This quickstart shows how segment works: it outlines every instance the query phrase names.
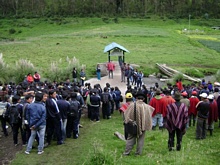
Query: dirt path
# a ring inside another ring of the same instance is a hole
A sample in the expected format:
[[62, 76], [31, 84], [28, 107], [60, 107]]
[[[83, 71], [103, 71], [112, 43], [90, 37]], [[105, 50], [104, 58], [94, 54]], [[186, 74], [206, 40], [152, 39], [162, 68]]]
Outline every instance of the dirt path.
[[108, 83], [113, 87], [117, 86], [121, 91], [122, 95], [124, 95], [127, 88], [126, 84], [125, 82], [121, 82], [121, 72], [120, 67], [118, 63], [118, 62], [113, 61], [113, 63], [114, 63], [116, 67], [114, 72], [113, 73], [113, 79], [109, 79], [108, 75], [103, 77], [101, 77], [101, 81], [97, 81], [99, 80], [96, 78], [92, 78], [84, 82], [90, 83], [92, 87], [96, 84], [100, 84], [102, 88], [103, 89], [106, 85], [106, 83]]
[[[121, 72], [120, 67], [118, 63], [119, 62], [113, 61], [113, 62], [116, 66], [116, 68], [113, 74], [115, 74], [114, 75], [113, 79], [109, 79], [108, 76], [101, 77], [101, 81], [97, 81], [99, 80], [96, 78], [92, 78], [84, 82], [90, 83], [92, 87], [96, 84], [100, 84], [102, 88], [102, 90], [105, 86], [107, 82], [113, 87], [118, 86], [121, 91], [121, 92], [124, 97], [125, 92], [127, 88], [126, 84], [125, 82], [121, 82]], [[165, 85], [165, 82], [159, 82], [161, 81], [157, 78], [153, 77], [146, 77], [143, 79], [143, 83], [148, 89], [152, 86], [155, 86], [156, 81], [159, 85], [161, 87]]]

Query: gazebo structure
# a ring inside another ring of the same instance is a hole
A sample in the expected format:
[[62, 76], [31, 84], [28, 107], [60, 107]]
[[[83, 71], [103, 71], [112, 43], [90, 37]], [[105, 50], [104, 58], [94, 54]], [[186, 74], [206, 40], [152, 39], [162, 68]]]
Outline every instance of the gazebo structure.
[[126, 52], [130, 53], [127, 49], [120, 45], [114, 42], [112, 42], [112, 43], [106, 46], [104, 50], [104, 53], [107, 53], [108, 51], [108, 59], [109, 63], [111, 59], [110, 60], [111, 56], [118, 56], [119, 61], [124, 62], [125, 62], [125, 58], [124, 53]]

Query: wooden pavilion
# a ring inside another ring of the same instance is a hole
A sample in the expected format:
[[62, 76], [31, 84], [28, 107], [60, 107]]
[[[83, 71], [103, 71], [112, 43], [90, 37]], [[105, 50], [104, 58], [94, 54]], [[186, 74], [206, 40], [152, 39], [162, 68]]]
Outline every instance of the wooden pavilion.
[[118, 60], [122, 62], [125, 62], [125, 52], [131, 53], [127, 50], [127, 49], [120, 45], [114, 42], [112, 42], [112, 43], [106, 46], [104, 50], [104, 53], [107, 53], [108, 51], [108, 60], [110, 63], [111, 57], [112, 56], [118, 56]]

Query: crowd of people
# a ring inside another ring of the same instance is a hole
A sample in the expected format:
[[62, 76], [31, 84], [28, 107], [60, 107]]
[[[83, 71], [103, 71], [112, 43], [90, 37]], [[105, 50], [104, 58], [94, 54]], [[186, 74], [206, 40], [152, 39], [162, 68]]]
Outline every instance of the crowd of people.
[[[199, 140], [206, 139], [207, 129], [212, 137], [213, 133], [214, 127], [214, 122], [220, 121], [220, 104], [219, 90], [219, 86], [213, 86], [210, 89], [210, 82], [206, 83], [203, 80], [203, 83], [197, 85], [193, 83], [190, 85], [183, 85], [181, 80], [177, 80], [176, 84], [172, 84], [174, 85], [168, 83], [166, 87], [160, 88], [157, 82], [155, 86], [150, 88], [149, 91], [143, 85], [142, 88], [136, 89], [132, 89], [129, 85], [127, 90], [126, 99], [126, 103], [121, 106], [120, 110], [124, 113], [125, 123], [126, 126], [130, 121], [136, 121], [137, 127], [137, 134], [129, 134], [125, 125], [125, 139], [127, 139], [124, 155], [128, 156], [137, 140], [137, 148], [135, 154], [140, 155], [142, 151], [143, 143], [144, 143], [143, 136], [145, 135], [145, 131], [150, 130], [156, 130], [157, 124], [160, 130], [166, 128], [168, 131], [168, 147], [169, 151], [174, 150], [174, 139], [176, 134], [177, 139], [176, 146], [176, 150], [179, 151], [181, 150], [181, 145], [183, 136], [186, 132], [188, 127], [196, 126], [195, 139]], [[136, 104], [132, 98], [131, 100], [131, 95], [136, 98]], [[140, 103], [141, 107], [137, 107]], [[136, 109], [136, 113], [134, 113], [134, 109]], [[140, 113], [144, 113], [141, 116]], [[148, 121], [153, 121], [149, 123]], [[146, 126], [147, 122], [149, 124]], [[149, 130], [149, 125], [151, 127]], [[220, 122], [219, 123], [220, 128]]]
[[26, 82], [24, 81], [17, 85], [13, 83], [5, 84], [0, 84], [1, 91], [1, 104], [3, 104], [5, 108], [4, 112], [0, 115], [1, 119], [1, 125], [5, 136], [8, 136], [8, 132], [7, 125], [11, 126], [13, 134], [13, 142], [16, 147], [19, 144], [18, 135], [19, 131], [21, 134], [22, 145], [27, 147], [25, 153], [29, 155], [35, 138], [38, 143], [38, 154], [42, 154], [44, 146], [50, 146], [53, 139], [56, 139], [57, 145], [62, 145], [67, 137], [77, 139], [79, 136], [79, 128], [83, 127], [80, 123], [82, 109], [86, 107], [88, 111], [88, 118], [93, 122], [100, 122], [100, 107], [102, 107], [102, 119], [111, 119], [111, 114], [113, 114], [115, 110], [119, 110], [122, 99], [121, 90], [117, 87], [111, 87], [109, 83], [106, 83], [106, 87], [102, 89], [100, 84], [95, 84], [93, 88], [89, 83], [85, 83], [83, 87], [81, 84], [81, 80], [76, 82], [70, 82], [68, 78], [67, 81], [58, 83], [56, 82], [50, 83], [46, 81], [44, 82]]
[[[5, 84], [0, 84], [1, 101], [5, 106], [5, 110], [1, 116], [1, 125], [5, 136], [9, 136], [6, 128], [7, 122], [12, 128], [14, 145], [18, 146], [18, 134], [20, 129], [22, 145], [26, 146], [26, 155], [31, 153], [33, 142], [36, 140], [38, 144], [38, 154], [42, 154], [44, 147], [51, 145], [53, 139], [56, 139], [57, 145], [63, 145], [66, 138], [72, 138], [77, 139], [79, 136], [79, 128], [83, 127], [80, 123], [83, 108], [87, 109], [88, 119], [92, 122], [100, 122], [101, 119], [110, 119], [116, 110], [122, 113], [124, 118], [126, 145], [124, 155], [129, 155], [136, 141], [138, 142], [136, 151], [136, 155], [141, 155], [144, 142], [145, 132], [149, 130], [156, 130], [158, 124], [160, 130], [166, 128], [169, 134], [168, 139], [168, 148], [170, 151], [174, 150], [174, 137], [177, 136], [177, 141], [176, 150], [180, 151], [183, 136], [188, 128], [196, 125], [196, 140], [205, 139], [207, 129], [213, 136], [214, 122], [217, 122], [220, 116], [220, 105], [219, 88], [214, 86], [210, 87], [211, 82], [203, 82], [197, 86], [196, 84], [186, 85], [182, 84], [182, 80], [178, 80], [174, 85], [168, 83], [166, 87], [160, 88], [157, 82], [154, 86], [147, 89], [145, 85], [139, 82], [139, 77], [143, 78], [143, 73], [131, 68], [129, 64], [122, 63], [120, 67], [122, 72], [121, 81], [125, 83], [125, 77], [127, 77], [127, 90], [123, 94], [117, 86], [112, 87], [108, 82], [103, 89], [98, 83], [93, 86], [89, 83], [84, 83], [85, 72], [81, 69], [80, 77], [80, 81], [77, 80], [77, 71], [73, 67], [73, 83], [68, 79], [64, 82], [44, 82], [40, 81], [40, 75], [36, 72], [37, 76], [31, 80], [29, 73], [27, 79], [18, 85], [13, 83]], [[125, 125], [131, 121], [135, 121], [137, 126], [137, 130], [136, 134], [130, 134]], [[113, 72], [109, 72], [109, 78], [113, 78]], [[125, 93], [126, 102], [122, 104], [124, 95]], [[129, 75], [133, 75], [132, 82]], [[136, 81], [134, 74], [138, 75]], [[98, 64], [97, 70], [101, 68]]]

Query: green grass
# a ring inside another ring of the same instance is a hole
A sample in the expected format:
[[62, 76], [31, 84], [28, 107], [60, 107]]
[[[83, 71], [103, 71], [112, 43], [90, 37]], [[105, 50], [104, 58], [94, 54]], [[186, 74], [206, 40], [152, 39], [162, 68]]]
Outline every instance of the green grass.
[[[26, 59], [31, 61], [43, 78], [47, 75], [51, 63], [61, 61], [58, 64], [60, 68], [64, 68], [67, 64], [66, 57], [79, 59], [80, 64], [86, 64], [86, 72], [90, 77], [94, 72], [96, 64], [108, 61], [107, 54], [103, 53], [104, 47], [112, 42], [117, 42], [131, 52], [125, 54], [125, 62], [139, 64], [147, 73], [155, 71], [155, 63], [165, 63], [173, 68], [183, 72], [190, 69], [197, 69], [201, 72], [215, 72], [219, 67], [219, 63], [220, 53], [201, 44], [198, 40], [209, 40], [220, 41], [220, 32], [211, 29], [199, 20], [191, 20], [191, 29], [205, 30], [203, 34], [183, 34], [181, 29], [188, 28], [188, 24], [187, 20], [162, 20], [118, 18], [119, 22], [115, 23], [111, 18], [107, 23], [103, 22], [101, 18], [66, 18], [60, 23], [50, 19], [28, 19], [0, 20], [0, 50], [3, 54], [4, 61], [11, 66], [8, 68], [14, 68], [15, 62], [21, 59]], [[59, 146], [53, 145], [45, 149], [44, 155], [36, 155], [36, 149], [29, 155], [23, 154], [23, 151], [17, 154], [15, 159], [11, 164], [74, 164], [79, 165], [84, 164], [92, 164], [91, 158], [94, 158], [94, 144], [98, 144], [100, 158], [103, 158], [116, 164], [169, 164], [173, 165], [180, 164], [220, 164], [219, 151], [219, 143], [220, 129], [216, 128], [213, 137], [209, 137], [205, 140], [201, 141], [194, 140], [195, 136], [195, 128], [190, 128], [187, 133], [183, 138], [183, 149], [179, 152], [168, 152], [167, 145], [167, 139], [168, 135], [167, 131], [163, 131], [147, 132], [144, 148], [143, 155], [139, 157], [132, 155], [128, 157], [121, 157], [125, 147], [124, 142], [116, 138], [113, 134], [116, 131], [123, 132], [122, 118], [119, 114], [115, 114], [111, 120], [103, 120], [99, 123], [90, 123], [87, 119], [83, 118], [81, 123], [85, 126], [81, 130], [80, 138], [76, 140], [72, 139], [67, 139], [65, 145]], [[9, 34], [9, 30], [13, 28], [17, 31], [13, 34]], [[220, 20], [215, 20], [215, 24], [219, 24]], [[100, 36], [108, 36], [104, 39]], [[118, 60], [114, 56], [112, 60]]]
[[[65, 60], [67, 56], [70, 58], [76, 57], [81, 63], [86, 65], [86, 71], [89, 76], [92, 76], [96, 63], [105, 62], [108, 60], [107, 55], [103, 53], [104, 47], [112, 42], [116, 42], [131, 51], [125, 54], [126, 62], [139, 64], [143, 68], [148, 69], [155, 67], [155, 63], [165, 63], [178, 69], [184, 70], [189, 66], [197, 68], [218, 68], [219, 64], [218, 60], [220, 55], [218, 52], [203, 45], [198, 40], [211, 38], [218, 42], [220, 37], [220, 32], [212, 30], [208, 27], [198, 25], [201, 20], [191, 20], [191, 29], [195, 29], [204, 30], [204, 34], [181, 34], [182, 29], [187, 28], [188, 24], [187, 20], [159, 20], [118, 18], [118, 23], [115, 23], [112, 18], [108, 23], [103, 22], [101, 18], [64, 18], [60, 25], [54, 19], [27, 19], [1, 20], [0, 38], [2, 39], [0, 43], [0, 50], [3, 54], [5, 62], [12, 66], [17, 60], [21, 58], [29, 60], [33, 63], [37, 70], [40, 70], [42, 75], [46, 75], [51, 62], [62, 60], [59, 65], [61, 68], [66, 66]], [[17, 32], [13, 34], [9, 34], [9, 30], [13, 28]], [[114, 56], [112, 60], [118, 60]], [[103, 38], [100, 36], [107, 36], [107, 38]]]
[[167, 130], [162, 131], [158, 129], [155, 131], [146, 132], [145, 142], [142, 156], [137, 157], [134, 155], [135, 151], [135, 147], [130, 156], [126, 157], [122, 156], [125, 146], [125, 142], [117, 138], [113, 135], [115, 131], [123, 132], [122, 118], [117, 111], [110, 120], [103, 120], [99, 123], [92, 123], [85, 117], [83, 117], [81, 122], [85, 127], [80, 129], [80, 136], [77, 140], [73, 139], [67, 139], [65, 145], [57, 146], [54, 141], [51, 147], [46, 148], [44, 154], [40, 155], [37, 155], [37, 149], [33, 149], [30, 155], [24, 155], [24, 150], [17, 154], [15, 159], [13, 160], [12, 164], [21, 164], [25, 165], [32, 164], [72, 164], [79, 165], [84, 164], [93, 165], [91, 164], [97, 165], [94, 160], [94, 152], [98, 158], [104, 158], [104, 160], [112, 162], [107, 164], [121, 165], [130, 164], [138, 164], [142, 165], [149, 164], [161, 164], [165, 165], [167, 164], [172, 165], [187, 164], [216, 165], [220, 163], [219, 152], [220, 143], [218, 143], [220, 134], [220, 129], [216, 126], [213, 136], [211, 137], [207, 134], [207, 139], [199, 141], [195, 140], [195, 127], [190, 127], [187, 131], [186, 135], [183, 136], [182, 148], [180, 152], [176, 151], [168, 152], [167, 143], [168, 134]]

